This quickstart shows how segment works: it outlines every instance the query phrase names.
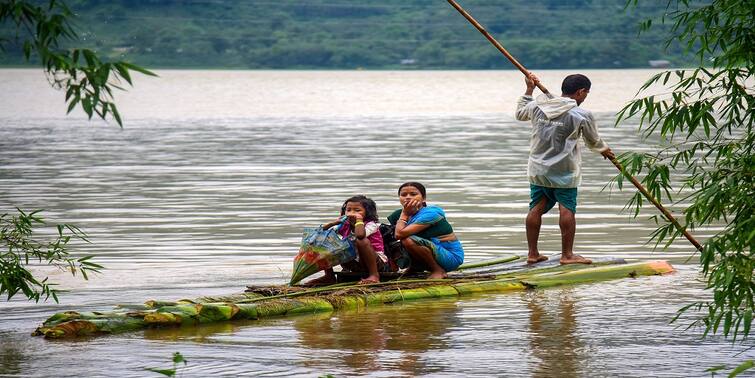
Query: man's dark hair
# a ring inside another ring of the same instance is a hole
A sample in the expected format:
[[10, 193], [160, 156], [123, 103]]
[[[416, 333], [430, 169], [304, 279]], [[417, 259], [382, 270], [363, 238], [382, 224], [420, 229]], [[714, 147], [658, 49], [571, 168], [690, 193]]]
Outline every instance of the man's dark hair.
[[585, 76], [581, 74], [573, 74], [565, 77], [563, 81], [561, 86], [562, 94], [569, 95], [576, 93], [580, 89], [585, 89], [589, 90], [591, 86], [590, 80]]

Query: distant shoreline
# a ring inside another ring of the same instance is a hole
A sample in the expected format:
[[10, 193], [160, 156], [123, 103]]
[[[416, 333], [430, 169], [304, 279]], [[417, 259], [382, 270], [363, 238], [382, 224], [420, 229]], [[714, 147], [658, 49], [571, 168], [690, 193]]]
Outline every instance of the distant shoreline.
[[[488, 68], [484, 69], [474, 68], [420, 68], [410, 69], [398, 67], [376, 68], [330, 68], [326, 67], [318, 68], [247, 68], [211, 66], [207, 67], [163, 66], [142, 66], [150, 70], [189, 71], [257, 71], [261, 72], [270, 71], [331, 71], [335, 72], [340, 71], [356, 71], [379, 72], [393, 71], [396, 72], [447, 71], [516, 71], [515, 67], [507, 68]], [[590, 70], [673, 70], [694, 68], [693, 66], [685, 67], [667, 67], [661, 68], [653, 67], [649, 66], [628, 67], [580, 68], [567, 67], [563, 68], [547, 68], [527, 67], [532, 71], [560, 71], [567, 70], [571, 71]], [[0, 69], [43, 69], [40, 66], [31, 64], [27, 65], [4, 65], [0, 64]]]

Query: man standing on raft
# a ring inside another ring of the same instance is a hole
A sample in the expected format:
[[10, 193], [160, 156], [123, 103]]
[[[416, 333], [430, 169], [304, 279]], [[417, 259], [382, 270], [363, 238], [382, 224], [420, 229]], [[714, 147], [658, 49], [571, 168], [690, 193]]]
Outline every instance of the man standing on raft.
[[586, 76], [579, 74], [569, 75], [563, 80], [561, 97], [539, 96], [534, 102], [532, 95], [538, 81], [537, 77], [531, 74], [525, 78], [526, 93], [518, 99], [516, 114], [517, 120], [524, 121], [530, 120], [533, 128], [531, 134], [528, 167], [531, 200], [526, 221], [526, 233], [528, 245], [528, 257], [527, 262], [531, 264], [547, 260], [548, 257], [540, 254], [537, 246], [543, 215], [559, 202], [559, 222], [562, 238], [562, 254], [560, 260], [560, 264], [591, 264], [591, 260], [573, 253], [573, 247], [576, 228], [575, 219], [577, 192], [581, 176], [580, 168], [581, 158], [579, 139], [583, 137], [587, 147], [609, 159], [615, 158], [613, 152], [600, 137], [592, 113], [579, 107], [589, 93], [591, 82]]

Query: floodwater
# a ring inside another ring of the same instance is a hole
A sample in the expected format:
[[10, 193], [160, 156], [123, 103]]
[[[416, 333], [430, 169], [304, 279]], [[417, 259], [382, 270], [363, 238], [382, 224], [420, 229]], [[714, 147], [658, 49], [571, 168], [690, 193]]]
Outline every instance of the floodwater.
[[[603, 188], [616, 169], [597, 155], [585, 152], [577, 218], [576, 251], [590, 257], [611, 256], [640, 260], [669, 259], [678, 270], [675, 274], [525, 292], [408, 303], [364, 310], [176, 329], [142, 331], [74, 341], [50, 341], [29, 336], [33, 329], [54, 312], [69, 310], [106, 310], [117, 304], [240, 292], [247, 284], [279, 284], [287, 281], [302, 229], [334, 219], [344, 198], [363, 193], [376, 200], [381, 218], [399, 206], [394, 191], [404, 180], [420, 181], [427, 185], [429, 202], [445, 207], [470, 261], [526, 252], [523, 222], [527, 209], [528, 187], [525, 177], [529, 129], [512, 118], [516, 98], [524, 89], [520, 75], [513, 71], [346, 72], [258, 71], [160, 71], [160, 78], [137, 77], [134, 90], [116, 95], [126, 126], [86, 120], [76, 112], [66, 118], [62, 92], [52, 91], [39, 70], [0, 70], [0, 212], [42, 208], [48, 221], [73, 223], [89, 233], [92, 244], [75, 243], [75, 254], [91, 254], [108, 269], [87, 281], [47, 267], [34, 269], [70, 291], [61, 295], [61, 304], [27, 302], [18, 297], [0, 304], [0, 376], [158, 376], [143, 368], [171, 368], [171, 353], [180, 351], [190, 363], [182, 368], [184, 376], [318, 376], [324, 374], [386, 376], [707, 376], [705, 369], [718, 364], [734, 365], [755, 355], [754, 351], [714, 336], [701, 341], [700, 329], [684, 330], [694, 317], [685, 315], [677, 324], [668, 324], [679, 307], [708, 298], [698, 273], [692, 247], [680, 240], [663, 253], [646, 244], [654, 223], [644, 218], [634, 220], [620, 211], [631, 193]], [[614, 115], [654, 70], [596, 70], [585, 72], [594, 82], [584, 107], [594, 110], [604, 138], [617, 152], [646, 149], [631, 124], [613, 129]], [[556, 213], [545, 217], [540, 248], [550, 255], [561, 249]], [[566, 71], [543, 71], [539, 75], [554, 93]], [[697, 233], [703, 240], [716, 229]]]

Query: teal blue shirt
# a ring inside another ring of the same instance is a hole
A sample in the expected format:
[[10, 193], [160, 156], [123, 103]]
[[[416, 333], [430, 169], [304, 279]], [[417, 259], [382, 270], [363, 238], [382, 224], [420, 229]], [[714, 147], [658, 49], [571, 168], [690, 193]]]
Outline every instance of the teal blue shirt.
[[[407, 225], [416, 224], [420, 224], [431, 225], [415, 235], [427, 239], [435, 238], [453, 233], [453, 228], [446, 218], [443, 209], [437, 206], [428, 206], [422, 208], [407, 221]], [[388, 216], [388, 220], [392, 225], [396, 225], [403, 209], [398, 209]]]

